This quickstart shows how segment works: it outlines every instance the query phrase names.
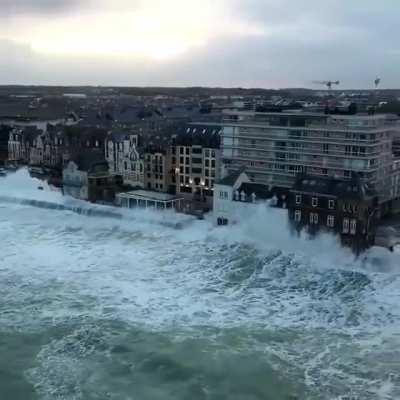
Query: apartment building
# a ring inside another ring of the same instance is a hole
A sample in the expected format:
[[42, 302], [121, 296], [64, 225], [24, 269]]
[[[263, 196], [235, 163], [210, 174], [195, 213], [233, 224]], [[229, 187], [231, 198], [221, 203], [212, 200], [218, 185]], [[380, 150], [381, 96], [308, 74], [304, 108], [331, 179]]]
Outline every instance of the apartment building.
[[145, 149], [143, 157], [144, 161], [144, 189], [162, 192], [170, 192], [170, 161], [169, 150], [168, 148], [154, 147], [149, 147]]
[[175, 191], [178, 195], [182, 195], [185, 199], [200, 208], [211, 209], [215, 181], [219, 178], [220, 144], [220, 132], [221, 128], [218, 126], [193, 123], [186, 127], [185, 131], [175, 136], [172, 142], [171, 151], [171, 184], [175, 186]]
[[273, 113], [238, 112], [226, 111], [223, 118], [221, 147], [222, 155], [221, 175], [225, 176], [245, 166], [251, 181], [268, 186], [272, 191], [276, 188], [291, 189], [299, 173], [322, 177], [350, 180], [355, 172], [366, 184], [378, 191], [380, 203], [388, 202], [396, 196], [399, 179], [398, 157], [393, 150], [393, 144], [399, 135], [398, 117], [391, 115], [329, 115], [314, 113], [291, 112]]

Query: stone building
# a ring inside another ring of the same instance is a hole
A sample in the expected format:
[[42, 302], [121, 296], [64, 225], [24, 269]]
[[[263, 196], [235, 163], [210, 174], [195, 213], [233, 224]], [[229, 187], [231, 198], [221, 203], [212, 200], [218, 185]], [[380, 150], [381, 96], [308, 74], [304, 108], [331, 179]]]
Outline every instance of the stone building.
[[289, 218], [294, 228], [298, 231], [306, 229], [312, 234], [322, 231], [332, 232], [340, 236], [342, 243], [351, 247], [358, 252], [374, 244], [375, 235], [379, 218], [378, 194], [355, 173], [350, 180], [344, 180], [304, 175], [299, 176], [290, 192], [288, 203]]
[[124, 184], [136, 187], [144, 187], [144, 164], [143, 160], [140, 156], [139, 149], [139, 135], [117, 131], [119, 132], [111, 132], [107, 135], [105, 147], [105, 156], [109, 166], [110, 174], [122, 175]]
[[65, 166], [63, 170], [63, 182], [64, 194], [68, 195], [77, 199], [93, 202], [111, 203], [114, 202], [116, 192], [122, 184], [122, 177], [116, 175], [110, 174], [108, 164], [104, 157], [103, 150], [92, 150], [83, 152], [74, 156]]

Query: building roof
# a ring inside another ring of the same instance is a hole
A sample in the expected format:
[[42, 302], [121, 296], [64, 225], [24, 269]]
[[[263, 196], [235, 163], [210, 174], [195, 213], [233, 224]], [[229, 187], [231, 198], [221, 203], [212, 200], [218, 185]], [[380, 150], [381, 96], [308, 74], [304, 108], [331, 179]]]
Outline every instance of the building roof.
[[243, 167], [238, 170], [232, 173], [221, 179], [216, 183], [220, 185], [230, 186], [234, 186], [240, 175], [244, 172], [245, 172], [245, 167]]
[[340, 179], [319, 177], [307, 175], [301, 175], [297, 178], [292, 190], [295, 191], [319, 194], [338, 197], [361, 199], [377, 196], [377, 193], [365, 183], [361, 181], [360, 177], [356, 174], [354, 174], [351, 180], [344, 180]]
[[112, 139], [115, 142], [122, 142], [128, 139], [130, 134], [128, 132], [124, 132], [119, 130], [117, 131], [114, 130], [108, 133], [108, 139]]
[[144, 190], [139, 189], [141, 190], [136, 190], [124, 193], [120, 193], [118, 196], [120, 197], [141, 199], [151, 201], [170, 201], [184, 199], [167, 193]]
[[95, 171], [96, 167], [103, 167], [108, 170], [108, 164], [104, 156], [104, 152], [101, 150], [86, 150], [86, 151], [78, 153], [71, 157], [71, 161], [75, 162], [75, 163], [80, 171], [85, 171], [90, 172]]
[[221, 126], [216, 124], [203, 124], [197, 123], [193, 124], [191, 123], [180, 126], [176, 130], [175, 135], [174, 144], [178, 146], [199, 146], [218, 149], [220, 148], [221, 136]]

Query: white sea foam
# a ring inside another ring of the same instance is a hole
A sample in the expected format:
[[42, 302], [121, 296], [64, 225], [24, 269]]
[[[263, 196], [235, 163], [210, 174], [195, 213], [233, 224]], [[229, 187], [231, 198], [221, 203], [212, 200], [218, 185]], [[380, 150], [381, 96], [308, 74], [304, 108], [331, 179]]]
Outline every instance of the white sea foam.
[[[284, 212], [262, 206], [255, 207], [243, 214], [240, 224], [227, 228], [214, 228], [209, 220], [195, 221], [179, 215], [150, 212], [128, 212], [119, 219], [80, 216], [65, 208], [56, 210], [37, 209], [27, 204], [2, 202], [0, 198], [0, 241], [3, 250], [0, 265], [0, 286], [3, 296], [3, 311], [0, 315], [0, 325], [12, 329], [35, 330], [58, 325], [73, 320], [118, 319], [134, 326], [148, 326], [153, 330], [167, 330], [176, 327], [189, 333], [204, 325], [220, 329], [241, 328], [256, 332], [265, 330], [295, 332], [292, 342], [253, 343], [261, 352], [304, 371], [305, 380], [310, 387], [330, 390], [341, 381], [344, 390], [351, 390], [361, 399], [395, 399], [400, 390], [399, 384], [400, 366], [390, 359], [398, 353], [400, 329], [400, 274], [398, 256], [376, 247], [357, 259], [332, 236], [322, 235], [312, 240], [305, 235], [299, 237], [291, 235]], [[51, 202], [64, 205], [74, 200], [63, 198], [60, 194], [37, 190], [38, 182], [32, 183], [23, 170], [0, 182], [0, 196]], [[332, 391], [331, 399], [350, 393], [338, 391]], [[176, 229], [177, 222], [182, 223], [182, 229]], [[362, 397], [363, 390], [370, 397]]]

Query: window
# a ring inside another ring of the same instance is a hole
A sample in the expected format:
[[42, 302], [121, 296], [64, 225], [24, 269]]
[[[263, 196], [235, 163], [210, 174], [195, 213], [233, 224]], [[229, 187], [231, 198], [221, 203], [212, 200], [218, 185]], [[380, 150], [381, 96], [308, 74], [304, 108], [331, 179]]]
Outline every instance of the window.
[[357, 229], [357, 221], [356, 219], [352, 219], [350, 222], [350, 234], [352, 235], [356, 235]]
[[220, 198], [225, 200], [228, 199], [228, 192], [222, 191], [220, 191]]
[[343, 221], [343, 233], [347, 234], [348, 232], [349, 234], [349, 220], [348, 218], [344, 218]]
[[316, 213], [310, 213], [310, 224], [314, 224], [314, 225], [318, 224], [318, 214]]
[[189, 155], [190, 153], [190, 148], [188, 147], [186, 147], [186, 155]]
[[209, 160], [205, 160], [205, 166], [208, 167], [209, 167], [210, 163], [209, 164]]
[[183, 155], [184, 153], [184, 147], [180, 147], [180, 154]]
[[331, 228], [333, 228], [335, 223], [335, 217], [331, 215], [330, 214], [327, 218], [327, 226]]
[[296, 205], [300, 205], [302, 200], [302, 196], [300, 195], [296, 195]]
[[294, 220], [295, 218], [295, 222], [301, 222], [301, 212], [300, 210], [296, 210], [295, 213], [294, 218], [295, 216]]
[[335, 208], [335, 201], [333, 200], [329, 200], [328, 203], [328, 208], [332, 210], [333, 209]]
[[314, 197], [312, 199], [312, 205], [313, 207], [317, 207], [318, 205], [318, 198]]

